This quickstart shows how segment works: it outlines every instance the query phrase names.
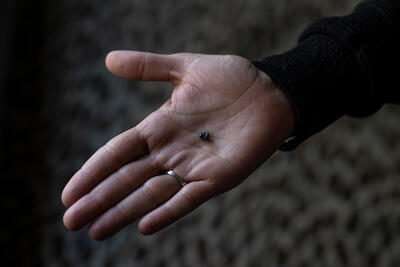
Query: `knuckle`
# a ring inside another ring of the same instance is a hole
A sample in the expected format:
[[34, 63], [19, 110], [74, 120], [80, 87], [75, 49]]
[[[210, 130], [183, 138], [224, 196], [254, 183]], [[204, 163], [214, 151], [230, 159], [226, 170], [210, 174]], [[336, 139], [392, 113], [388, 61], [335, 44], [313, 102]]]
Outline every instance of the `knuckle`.
[[157, 188], [156, 183], [155, 181], [151, 179], [152, 180], [147, 181], [141, 188], [142, 193], [151, 201], [152, 201], [157, 204], [160, 204], [159, 196], [158, 196], [156, 188]]
[[182, 190], [181, 195], [182, 193], [182, 198], [186, 199], [185, 200], [189, 205], [189, 206], [193, 208], [198, 206], [200, 204], [198, 200], [197, 202], [189, 193], [188, 194], [186, 190]]
[[92, 203], [93, 205], [94, 203], [95, 209], [98, 211], [96, 212], [100, 212], [104, 211], [106, 199], [105, 200], [103, 193], [102, 195], [101, 191], [96, 191], [98, 192], [93, 192], [87, 195], [87, 201]]
[[127, 169], [125, 168], [121, 168], [114, 174], [116, 183], [118, 183], [122, 188], [126, 188], [129, 192], [133, 190], [134, 188], [134, 186], [131, 180], [131, 176]]
[[143, 79], [145, 75], [146, 69], [146, 67], [147, 55], [142, 56], [144, 57], [140, 57], [140, 58], [137, 65], [137, 71], [138, 77], [139, 79]]
[[107, 155], [112, 161], [121, 165], [124, 163], [118, 154], [118, 153], [115, 147], [115, 144], [113, 140], [112, 140], [108, 142], [102, 147]]

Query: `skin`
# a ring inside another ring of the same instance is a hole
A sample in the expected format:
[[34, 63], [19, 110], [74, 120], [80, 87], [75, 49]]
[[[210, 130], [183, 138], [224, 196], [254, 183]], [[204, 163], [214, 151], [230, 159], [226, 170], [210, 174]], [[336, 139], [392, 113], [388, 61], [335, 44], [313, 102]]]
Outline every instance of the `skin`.
[[[286, 97], [272, 81], [268, 75], [258, 70], [247, 60], [241, 57], [182, 53], [169, 55], [162, 55], [131, 51], [113, 51], [106, 58], [107, 68], [116, 75], [124, 78], [148, 81], [167, 81], [176, 85], [169, 100], [135, 127], [115, 137], [97, 151], [69, 181], [62, 194], [62, 202], [68, 208], [64, 215], [64, 225], [71, 230], [76, 230], [88, 225], [89, 236], [96, 240], [104, 240], [136, 219], [141, 218], [138, 225], [139, 231], [144, 234], [152, 234], [164, 228], [193, 210], [212, 197], [234, 188], [246, 179], [255, 169], [272, 155], [286, 138], [292, 133], [294, 125], [294, 112]], [[165, 174], [165, 170], [173, 170], [188, 183], [183, 187], [172, 177]], [[210, 132], [210, 140], [206, 141], [200, 139], [199, 134], [204, 131]]]

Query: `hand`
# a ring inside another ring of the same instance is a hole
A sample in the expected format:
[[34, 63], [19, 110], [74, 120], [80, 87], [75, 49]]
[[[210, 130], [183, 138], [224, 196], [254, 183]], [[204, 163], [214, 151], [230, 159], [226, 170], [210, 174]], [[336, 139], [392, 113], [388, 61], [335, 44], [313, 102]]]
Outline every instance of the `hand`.
[[[96, 152], [71, 179], [63, 191], [62, 200], [68, 209], [64, 216], [64, 225], [73, 231], [89, 224], [89, 235], [96, 240], [105, 239], [131, 222], [141, 217], [138, 227], [143, 234], [151, 234], [165, 227], [191, 211], [212, 197], [238, 185], [269, 157], [292, 132], [294, 123], [294, 113], [287, 99], [266, 74], [258, 70], [246, 59], [236, 56], [216, 56], [196, 54], [185, 54], [161, 55], [139, 52], [118, 51], [110, 53], [105, 61], [109, 70], [119, 76], [130, 79], [172, 82], [175, 86], [170, 99], [156, 111], [151, 114], [135, 127], [114, 138]], [[168, 170], [173, 170], [188, 183], [183, 187], [171, 176], [164, 174]], [[210, 132], [210, 140], [206, 141], [199, 138], [201, 132]]]

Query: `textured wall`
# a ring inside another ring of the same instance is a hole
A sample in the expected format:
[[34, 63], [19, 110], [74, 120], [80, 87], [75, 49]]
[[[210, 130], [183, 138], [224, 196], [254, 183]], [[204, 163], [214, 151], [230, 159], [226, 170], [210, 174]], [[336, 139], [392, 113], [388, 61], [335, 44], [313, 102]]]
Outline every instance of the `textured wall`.
[[[158, 0], [154, 1], [132, 0], [58, 0], [36, 6], [36, 16], [29, 12], [19, 29], [20, 33], [31, 32], [17, 39], [17, 47], [33, 49], [23, 53], [14, 53], [15, 61], [8, 88], [9, 134], [6, 150], [9, 159], [4, 178], [11, 188], [2, 202], [16, 222], [3, 228], [2, 236], [11, 259], [27, 266], [296, 266], [400, 266], [400, 123], [400, 108], [386, 107], [376, 114], [364, 120], [343, 118], [292, 153], [277, 153], [237, 189], [211, 200], [181, 221], [154, 236], [141, 236], [133, 224], [105, 242], [90, 241], [85, 230], [70, 233], [62, 225], [63, 208], [60, 201], [61, 190], [70, 177], [99, 146], [118, 133], [135, 125], [167, 99], [171, 88], [167, 84], [124, 81], [109, 74], [104, 67], [104, 56], [112, 49], [129, 49], [168, 53], [181, 51], [240, 55], [254, 60], [292, 47], [302, 29], [316, 18], [347, 13], [359, 1], [331, 0], [246, 0], [198, 1]], [[26, 40], [37, 40], [30, 45]]]

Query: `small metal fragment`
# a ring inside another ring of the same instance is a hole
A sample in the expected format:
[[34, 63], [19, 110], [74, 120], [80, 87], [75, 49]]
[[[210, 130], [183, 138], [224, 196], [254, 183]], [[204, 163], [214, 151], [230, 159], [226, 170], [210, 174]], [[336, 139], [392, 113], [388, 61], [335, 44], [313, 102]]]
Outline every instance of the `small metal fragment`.
[[209, 132], [201, 132], [200, 137], [203, 141], [204, 140], [208, 141], [210, 137]]

